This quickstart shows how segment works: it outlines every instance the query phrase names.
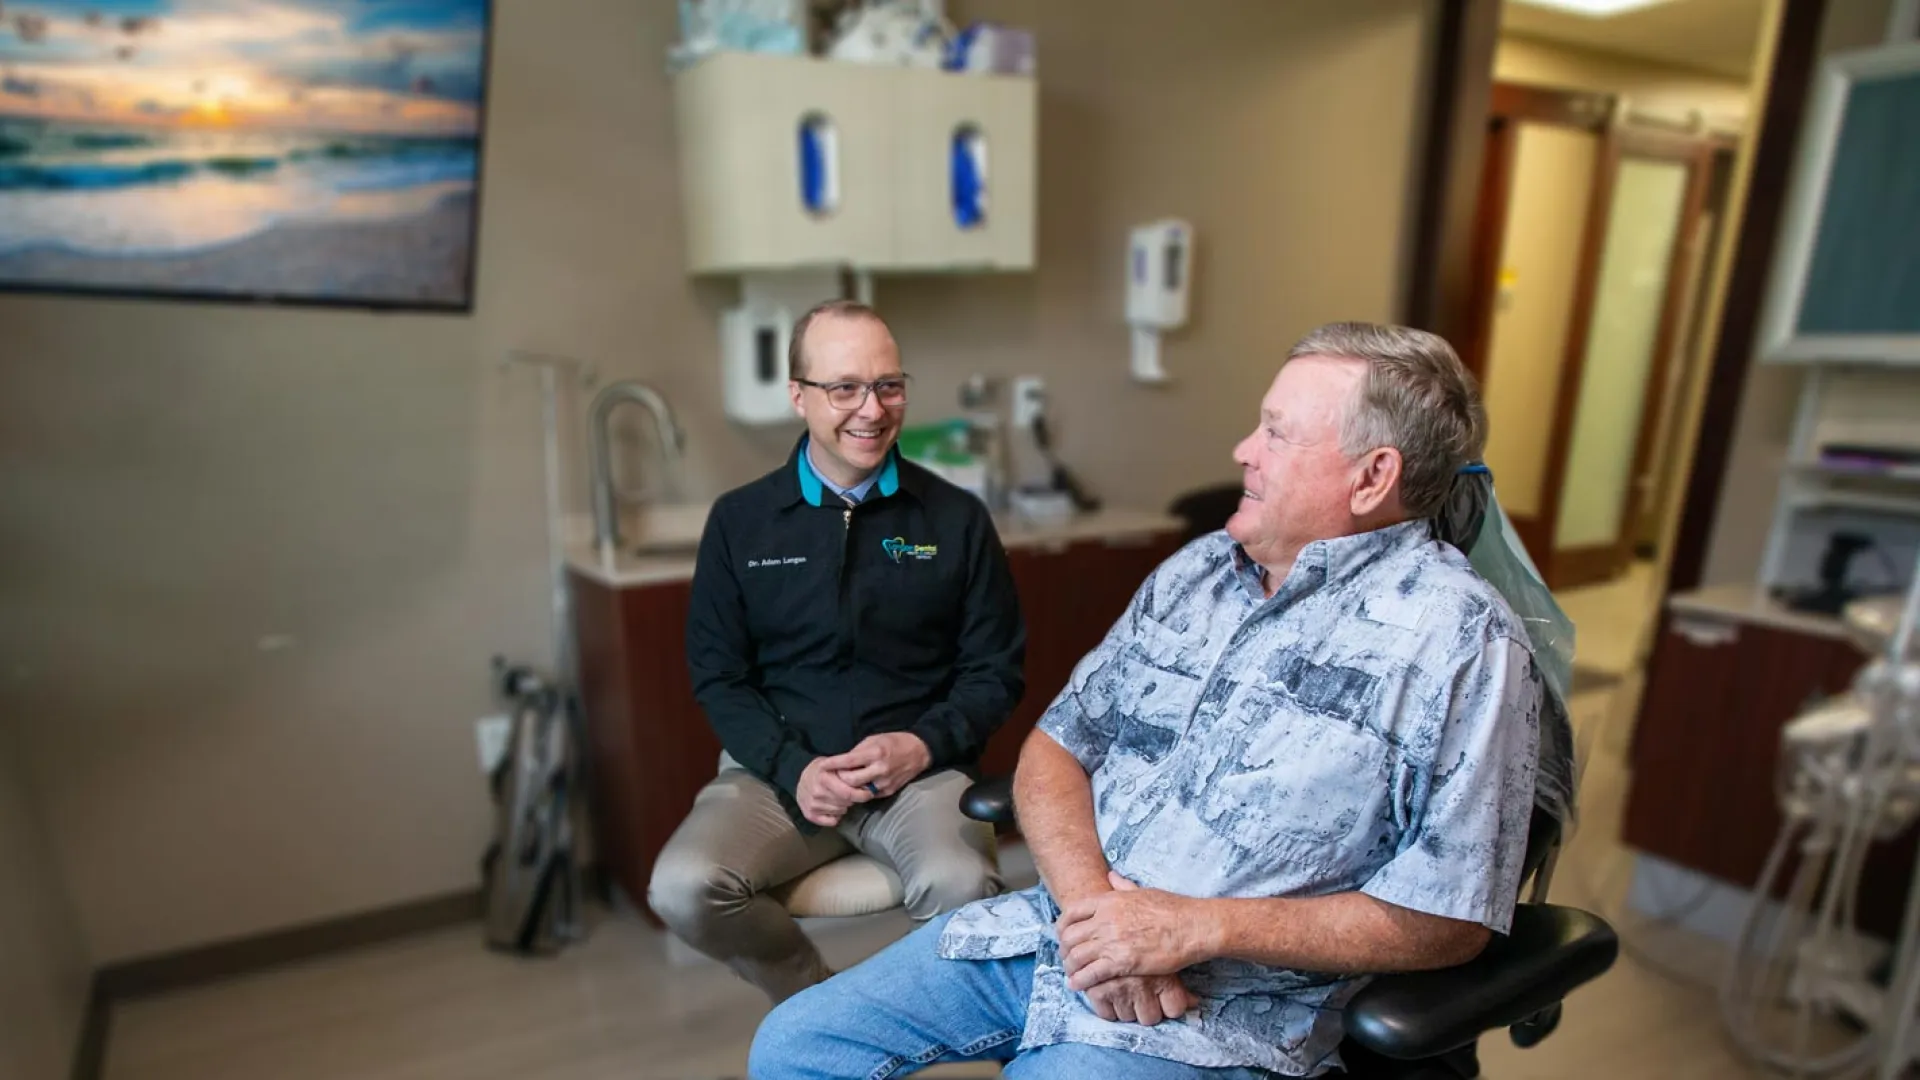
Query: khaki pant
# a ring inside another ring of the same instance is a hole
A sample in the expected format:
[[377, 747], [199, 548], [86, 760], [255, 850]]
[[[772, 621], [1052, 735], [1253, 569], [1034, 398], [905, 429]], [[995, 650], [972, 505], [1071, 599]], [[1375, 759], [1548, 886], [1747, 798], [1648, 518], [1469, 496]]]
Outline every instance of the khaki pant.
[[989, 827], [964, 817], [958, 799], [972, 780], [952, 770], [926, 774], [875, 806], [853, 806], [837, 827], [804, 835], [787, 814], [773, 788], [723, 755], [720, 774], [698, 794], [694, 807], [661, 852], [649, 884], [648, 904], [673, 932], [699, 951], [723, 962], [778, 1003], [830, 975], [818, 951], [784, 907], [764, 892], [856, 850], [892, 867], [902, 881], [907, 914], [922, 921], [1003, 890]]

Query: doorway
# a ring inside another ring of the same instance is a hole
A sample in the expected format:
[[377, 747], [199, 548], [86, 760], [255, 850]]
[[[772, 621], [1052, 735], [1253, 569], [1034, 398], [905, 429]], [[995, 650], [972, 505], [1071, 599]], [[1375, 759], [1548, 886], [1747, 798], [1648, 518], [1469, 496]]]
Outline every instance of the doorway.
[[1482, 383], [1491, 430], [1486, 455], [1503, 505], [1550, 587], [1561, 588], [1608, 580], [1624, 573], [1660, 519], [1661, 493], [1672, 483], [1661, 448], [1672, 430], [1710, 262], [1717, 157], [1725, 143], [1685, 132], [1654, 130], [1622, 120], [1612, 95], [1497, 83], [1494, 87], [1476, 229], [1474, 315], [1464, 358]]

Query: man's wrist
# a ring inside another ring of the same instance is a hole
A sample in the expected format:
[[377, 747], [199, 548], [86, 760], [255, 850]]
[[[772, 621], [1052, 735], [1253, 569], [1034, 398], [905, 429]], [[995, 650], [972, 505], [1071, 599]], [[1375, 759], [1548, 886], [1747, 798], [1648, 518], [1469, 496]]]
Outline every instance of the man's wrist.
[[1182, 923], [1187, 929], [1188, 966], [1230, 955], [1230, 934], [1228, 904], [1216, 899], [1185, 898]]
[[912, 742], [913, 750], [917, 764], [915, 775], [926, 772], [932, 765], [932, 751], [924, 738], [912, 731], [903, 732]]
[[1085, 874], [1063, 873], [1057, 887], [1051, 882], [1046, 883], [1048, 891], [1057, 907], [1063, 910], [1080, 901], [1115, 891], [1107, 879], [1107, 872], [1103, 866], [1098, 872], [1089, 868]]
[[795, 748], [776, 757], [769, 779], [777, 786], [797, 796], [801, 780], [809, 768], [819, 759], [817, 755]]
[[928, 713], [912, 726], [903, 729], [901, 734], [910, 734], [927, 753], [924, 769], [934, 769], [943, 765], [942, 752], [951, 757], [955, 750], [949, 747], [953, 733], [935, 719], [935, 713]]

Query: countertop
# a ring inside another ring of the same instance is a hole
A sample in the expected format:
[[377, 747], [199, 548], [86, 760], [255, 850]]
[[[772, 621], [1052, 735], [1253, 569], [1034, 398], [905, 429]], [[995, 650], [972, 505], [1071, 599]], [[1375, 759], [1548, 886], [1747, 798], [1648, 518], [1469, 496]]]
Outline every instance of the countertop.
[[[668, 507], [654, 513], [650, 530], [633, 517], [624, 518], [622, 536], [653, 535], [649, 552], [625, 553], [606, 559], [594, 550], [590, 517], [574, 516], [566, 524], [566, 551], [568, 567], [590, 579], [617, 588], [690, 580], [694, 571], [696, 547], [706, 514], [706, 507]], [[1182, 519], [1160, 512], [1127, 508], [1114, 508], [1079, 514], [1052, 523], [1022, 520], [1010, 512], [995, 515], [1003, 545], [1009, 550], [1058, 550], [1072, 543], [1093, 540], [1119, 544], [1145, 543], [1157, 534], [1184, 530]]]
[[1753, 584], [1729, 584], [1705, 587], [1669, 596], [1667, 603], [1669, 609], [1678, 614], [1706, 616], [1850, 641], [1852, 635], [1839, 617], [1793, 610], [1771, 596], [1760, 586]]

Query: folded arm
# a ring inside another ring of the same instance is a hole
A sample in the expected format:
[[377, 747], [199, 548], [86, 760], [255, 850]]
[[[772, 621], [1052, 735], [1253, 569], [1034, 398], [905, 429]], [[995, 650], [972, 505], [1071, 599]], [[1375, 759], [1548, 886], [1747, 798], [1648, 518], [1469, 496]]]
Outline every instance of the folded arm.
[[1096, 830], [1090, 778], [1075, 757], [1044, 731], [1034, 730], [1024, 742], [1014, 779], [1014, 799], [1019, 811], [1022, 833], [1048, 891], [1061, 906], [1112, 891], [1108, 878], [1109, 870]]
[[1450, 967], [1474, 958], [1490, 939], [1490, 931], [1480, 924], [1418, 912], [1356, 892], [1302, 898], [1196, 899], [1158, 890], [1139, 889], [1116, 878], [1114, 891], [1063, 906], [1060, 937], [1071, 986], [1081, 991], [1115, 978], [1172, 972], [1213, 959], [1230, 958], [1299, 971], [1380, 973]]
[[[1112, 893], [1110, 869], [1097, 830], [1091, 776], [1099, 770], [1113, 741], [1114, 701], [1121, 688], [1114, 684], [1112, 664], [1153, 589], [1158, 570], [1137, 589], [1127, 608], [1099, 645], [1079, 661], [1071, 677], [1023, 745], [1012, 788], [1021, 826], [1046, 888], [1057, 905], [1066, 905]], [[1103, 1019], [1151, 1026], [1191, 1011], [1199, 1002], [1175, 973], [1112, 978], [1084, 992], [1090, 1007]]]
[[[1089, 776], [1077, 759], [1044, 731], [1036, 730], [1026, 739], [1015, 776], [1014, 799], [1021, 812], [1022, 831], [1048, 891], [1059, 905], [1079, 904], [1113, 893], [1112, 876], [1097, 836]], [[1185, 1015], [1198, 1001], [1175, 974], [1177, 968], [1162, 972], [1122, 974], [1074, 988], [1085, 991], [1094, 1010], [1101, 1018], [1151, 1026], [1166, 1018]]]

